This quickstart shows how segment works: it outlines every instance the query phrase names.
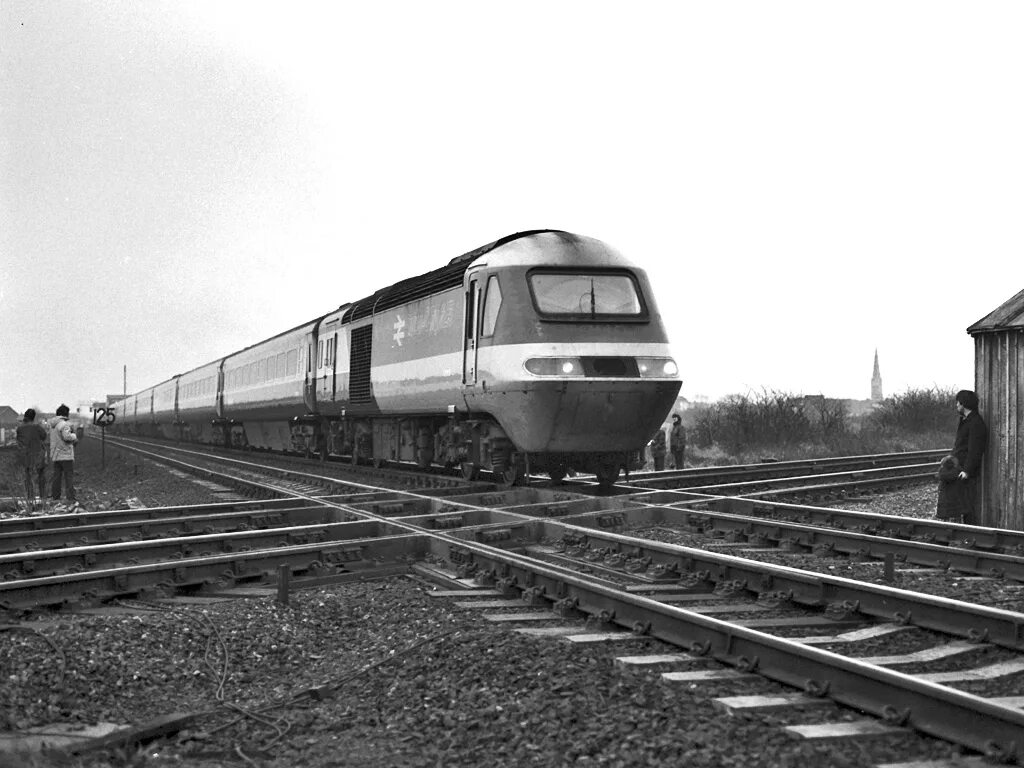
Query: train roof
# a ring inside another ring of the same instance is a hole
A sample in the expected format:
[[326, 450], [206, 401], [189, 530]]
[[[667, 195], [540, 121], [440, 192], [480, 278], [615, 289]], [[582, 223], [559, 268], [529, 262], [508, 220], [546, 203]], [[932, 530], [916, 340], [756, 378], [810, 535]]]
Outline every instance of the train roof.
[[445, 266], [412, 278], [409, 278], [377, 291], [373, 294], [354, 302], [341, 319], [344, 323], [370, 316], [376, 313], [462, 284], [464, 274], [471, 264], [480, 257], [512, 241], [544, 233], [551, 233], [572, 240], [578, 239], [576, 235], [561, 230], [539, 229], [515, 233], [504, 237], [454, 258]]
[[967, 328], [967, 332], [972, 335], [979, 333], [996, 332], [1004, 330], [1024, 328], [1024, 289], [983, 318]]

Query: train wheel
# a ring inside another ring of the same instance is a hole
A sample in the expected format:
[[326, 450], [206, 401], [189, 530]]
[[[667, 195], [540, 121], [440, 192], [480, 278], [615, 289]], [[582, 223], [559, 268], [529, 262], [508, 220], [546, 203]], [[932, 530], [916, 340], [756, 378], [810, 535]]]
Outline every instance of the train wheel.
[[479, 468], [475, 463], [468, 461], [463, 461], [461, 464], [461, 470], [463, 478], [467, 481], [471, 481], [476, 480], [479, 474]]
[[606, 489], [614, 485], [618, 478], [620, 467], [618, 462], [605, 460], [600, 463], [596, 470], [596, 476], [600, 487]]
[[512, 454], [507, 460], [504, 467], [500, 473], [501, 484], [506, 488], [510, 488], [521, 483], [525, 475], [525, 467], [522, 458], [519, 454]]

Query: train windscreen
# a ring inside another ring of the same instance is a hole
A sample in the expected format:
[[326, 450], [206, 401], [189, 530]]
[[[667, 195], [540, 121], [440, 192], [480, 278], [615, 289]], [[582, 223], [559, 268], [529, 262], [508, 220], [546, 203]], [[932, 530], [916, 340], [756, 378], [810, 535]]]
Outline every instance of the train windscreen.
[[625, 273], [579, 273], [536, 271], [529, 275], [530, 286], [538, 311], [545, 316], [587, 319], [612, 316], [619, 317], [639, 317], [645, 312], [638, 288], [632, 276]]

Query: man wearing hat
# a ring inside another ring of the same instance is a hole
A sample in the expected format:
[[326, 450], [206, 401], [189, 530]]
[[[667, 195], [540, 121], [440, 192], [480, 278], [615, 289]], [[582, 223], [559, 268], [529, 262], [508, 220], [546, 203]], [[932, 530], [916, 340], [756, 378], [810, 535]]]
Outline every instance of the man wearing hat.
[[30, 507], [36, 499], [33, 489], [34, 483], [38, 486], [39, 499], [45, 498], [45, 470], [47, 458], [46, 446], [47, 434], [44, 428], [39, 424], [35, 422], [36, 411], [30, 408], [25, 411], [23, 421], [16, 429], [16, 439], [23, 465], [27, 500]]
[[970, 524], [979, 524], [977, 505], [981, 463], [987, 446], [988, 434], [987, 426], [978, 412], [979, 400], [975, 392], [968, 390], [961, 390], [956, 395], [955, 406], [960, 418], [958, 425], [952, 454], [957, 460], [960, 466], [957, 483], [959, 487], [960, 504], [964, 522]]
[[66, 497], [69, 504], [75, 505], [75, 491], [73, 482], [75, 453], [74, 446], [78, 439], [74, 430], [68, 421], [69, 409], [67, 405], [61, 404], [56, 410], [56, 417], [51, 421], [50, 438], [50, 457], [53, 464], [53, 476], [51, 486], [51, 496], [54, 501], [60, 501], [62, 477]]

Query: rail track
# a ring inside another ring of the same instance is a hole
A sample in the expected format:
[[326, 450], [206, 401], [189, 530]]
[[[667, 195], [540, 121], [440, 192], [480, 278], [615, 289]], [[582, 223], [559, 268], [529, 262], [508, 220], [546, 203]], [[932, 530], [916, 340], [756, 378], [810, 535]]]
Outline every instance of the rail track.
[[[629, 663], [661, 669], [667, 681], [754, 675], [790, 686], [799, 693], [782, 703], [832, 702], [875, 715], [868, 730], [903, 733], [913, 729], [1011, 763], [1024, 761], [1024, 700], [1020, 696], [1024, 665], [1024, 540], [1018, 534], [776, 501], [785, 492], [825, 498], [830, 494], [873, 492], [933, 475], [921, 455], [883, 465], [827, 468], [781, 467], [780, 489], [768, 477], [730, 476], [722, 489], [691, 470], [670, 478], [636, 476], [612, 495], [589, 494], [586, 481], [503, 490], [452, 480], [416, 479], [420, 487], [397, 490], [319, 467], [288, 467], [177, 452], [177, 467], [258, 498], [205, 507], [123, 511], [0, 521], [0, 605], [12, 615], [46, 606], [66, 609], [119, 599], [178, 593], [230, 594], [246, 584], [299, 586], [414, 570], [448, 587], [438, 597], [484, 599], [484, 606], [512, 609], [510, 624], [546, 623], [546, 635], [578, 633], [581, 617], [606, 633], [656, 638], [678, 650], [666, 657], [635, 659]], [[1000, 597], [1003, 608], [956, 599], [965, 586]]]

